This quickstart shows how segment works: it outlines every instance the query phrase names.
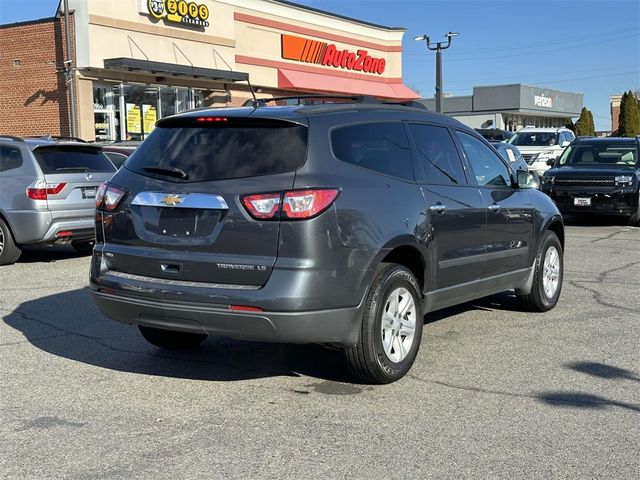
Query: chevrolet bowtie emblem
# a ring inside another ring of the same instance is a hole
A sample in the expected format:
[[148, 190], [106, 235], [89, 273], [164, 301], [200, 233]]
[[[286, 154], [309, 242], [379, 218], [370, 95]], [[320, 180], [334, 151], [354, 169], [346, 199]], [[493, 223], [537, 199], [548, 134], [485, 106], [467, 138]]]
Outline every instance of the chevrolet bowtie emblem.
[[173, 206], [183, 203], [184, 199], [185, 198], [178, 195], [175, 195], [171, 194], [173, 195], [168, 195], [164, 197], [160, 200], [160, 202], [166, 205]]

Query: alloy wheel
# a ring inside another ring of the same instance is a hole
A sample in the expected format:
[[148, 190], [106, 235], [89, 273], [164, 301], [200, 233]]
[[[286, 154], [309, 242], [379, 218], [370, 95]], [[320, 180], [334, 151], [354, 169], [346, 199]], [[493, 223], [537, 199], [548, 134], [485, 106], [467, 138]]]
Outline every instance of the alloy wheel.
[[558, 289], [560, 277], [560, 256], [558, 251], [555, 246], [550, 246], [545, 255], [543, 266], [543, 287], [546, 297], [550, 299], [553, 298]]
[[393, 362], [398, 363], [405, 359], [409, 353], [413, 345], [415, 335], [416, 321], [416, 307], [414, 298], [407, 289], [400, 287], [391, 291], [387, 298], [383, 309], [381, 327], [383, 350], [388, 359]]

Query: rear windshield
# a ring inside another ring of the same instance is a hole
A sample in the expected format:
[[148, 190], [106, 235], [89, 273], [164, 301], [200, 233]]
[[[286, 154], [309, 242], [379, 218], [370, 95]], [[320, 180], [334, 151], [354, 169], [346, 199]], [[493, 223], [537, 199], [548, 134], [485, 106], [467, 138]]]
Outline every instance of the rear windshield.
[[614, 166], [615, 167], [635, 167], [638, 163], [638, 158], [635, 145], [631, 144], [625, 145], [617, 144], [601, 145], [583, 145], [569, 146], [562, 155], [558, 163], [563, 166], [567, 165], [586, 167]]
[[111, 172], [117, 170], [114, 166], [101, 150], [94, 148], [70, 147], [60, 147], [52, 147], [38, 148], [34, 150], [34, 154], [38, 162], [41, 169], [44, 174], [55, 174], [69, 172]]
[[127, 161], [125, 168], [144, 175], [162, 177], [161, 169], [179, 170], [185, 173], [183, 180], [190, 182], [209, 181], [283, 173], [295, 170], [305, 162], [307, 143], [307, 127], [284, 121], [264, 120], [234, 119], [229, 118], [206, 125], [193, 121], [185, 125], [184, 120], [179, 123], [164, 122], [147, 138]]
[[515, 134], [509, 139], [509, 143], [518, 146], [553, 146], [558, 144], [558, 137], [557, 133], [547, 132], [521, 132]]

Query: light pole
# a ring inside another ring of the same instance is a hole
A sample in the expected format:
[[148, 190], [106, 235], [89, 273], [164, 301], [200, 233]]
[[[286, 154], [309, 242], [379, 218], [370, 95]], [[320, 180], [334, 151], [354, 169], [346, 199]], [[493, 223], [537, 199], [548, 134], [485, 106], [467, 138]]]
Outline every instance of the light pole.
[[420, 41], [425, 41], [427, 49], [434, 51], [436, 51], [436, 81], [435, 90], [436, 112], [442, 113], [442, 100], [443, 96], [442, 73], [442, 50], [449, 48], [452, 37], [460, 35], [459, 33], [453, 32], [449, 32], [446, 34], [447, 40], [446, 45], [443, 46], [443, 42], [436, 42], [435, 44], [431, 44], [430, 37], [426, 35], [416, 36], [413, 40]]

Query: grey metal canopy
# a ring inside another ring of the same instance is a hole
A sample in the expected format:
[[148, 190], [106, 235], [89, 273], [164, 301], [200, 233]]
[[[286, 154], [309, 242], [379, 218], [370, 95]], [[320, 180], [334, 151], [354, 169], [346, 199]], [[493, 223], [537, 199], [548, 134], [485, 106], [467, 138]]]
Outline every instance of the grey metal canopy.
[[104, 59], [104, 69], [119, 70], [142, 73], [149, 73], [157, 75], [184, 76], [182, 77], [201, 78], [235, 82], [248, 80], [249, 74], [244, 72], [240, 72], [199, 67], [187, 65], [182, 65], [169, 63], [121, 57], [121, 58]]

